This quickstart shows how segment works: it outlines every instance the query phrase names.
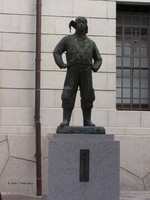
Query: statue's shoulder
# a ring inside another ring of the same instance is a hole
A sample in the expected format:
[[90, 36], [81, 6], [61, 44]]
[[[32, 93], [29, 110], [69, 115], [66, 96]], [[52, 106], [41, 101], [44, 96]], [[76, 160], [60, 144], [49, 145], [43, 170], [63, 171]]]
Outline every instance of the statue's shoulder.
[[71, 34], [66, 36], [68, 40], [71, 40], [75, 38], [75, 34]]
[[75, 36], [72, 34], [70, 35], [65, 36], [61, 39], [67, 41], [68, 41], [72, 40]]
[[88, 41], [93, 44], [95, 43], [92, 39], [87, 36], [86, 36]]
[[96, 48], [96, 44], [91, 38], [87, 37], [89, 42], [93, 48]]

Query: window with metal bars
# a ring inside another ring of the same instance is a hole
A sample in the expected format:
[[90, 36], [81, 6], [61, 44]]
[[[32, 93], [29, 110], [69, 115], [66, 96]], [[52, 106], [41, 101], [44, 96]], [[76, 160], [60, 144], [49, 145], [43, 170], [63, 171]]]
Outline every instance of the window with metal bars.
[[117, 109], [128, 110], [150, 110], [150, 37], [150, 6], [122, 5], [117, 5], [116, 33], [116, 57], [117, 63], [116, 61], [117, 66], [116, 75], [116, 97]]

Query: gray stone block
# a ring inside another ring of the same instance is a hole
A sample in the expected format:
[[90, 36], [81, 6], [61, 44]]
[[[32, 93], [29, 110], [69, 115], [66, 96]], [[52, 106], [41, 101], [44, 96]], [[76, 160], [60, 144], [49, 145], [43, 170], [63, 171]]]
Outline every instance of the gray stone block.
[[[56, 134], [58, 135], [53, 137], [55, 138], [50, 140], [48, 145], [49, 149], [48, 174], [48, 200], [105, 200], [119, 200], [119, 190], [120, 192], [119, 183], [119, 145], [119, 141], [113, 141], [113, 136], [109, 138], [109, 136], [103, 135], [92, 135], [94, 136], [91, 140], [91, 136], [87, 135], [81, 135], [75, 136], [69, 135], [70, 139], [64, 134]], [[80, 182], [80, 150], [89, 150], [89, 181], [85, 182]]]
[[85, 134], [54, 134], [53, 136], [53, 140], [57, 140], [58, 138], [59, 142], [61, 140], [70, 140], [68, 141], [73, 140], [71, 141], [78, 140], [85, 140], [86, 137], [86, 140], [99, 141], [111, 141], [109, 140], [113, 141], [114, 139], [114, 135], [107, 135], [101, 134], [103, 135], [91, 134], [87, 134], [85, 138]]

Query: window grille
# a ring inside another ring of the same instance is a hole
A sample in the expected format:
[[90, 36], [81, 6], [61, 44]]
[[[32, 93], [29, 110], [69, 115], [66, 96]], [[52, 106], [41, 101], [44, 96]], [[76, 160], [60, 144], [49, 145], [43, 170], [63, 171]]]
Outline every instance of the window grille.
[[150, 10], [149, 6], [118, 5], [117, 8], [116, 31], [116, 61], [117, 66], [116, 75], [116, 97], [117, 109], [130, 110], [150, 110], [150, 67], [149, 69], [150, 61]]

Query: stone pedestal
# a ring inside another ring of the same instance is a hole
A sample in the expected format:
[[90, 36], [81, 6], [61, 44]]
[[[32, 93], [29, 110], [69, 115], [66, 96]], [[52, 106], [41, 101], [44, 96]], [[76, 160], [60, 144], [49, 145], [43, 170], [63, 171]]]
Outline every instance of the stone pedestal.
[[119, 161], [119, 142], [114, 140], [113, 135], [97, 134], [55, 134], [52, 139], [49, 140], [49, 150], [48, 173], [48, 200], [119, 200], [119, 170], [120, 166]]

